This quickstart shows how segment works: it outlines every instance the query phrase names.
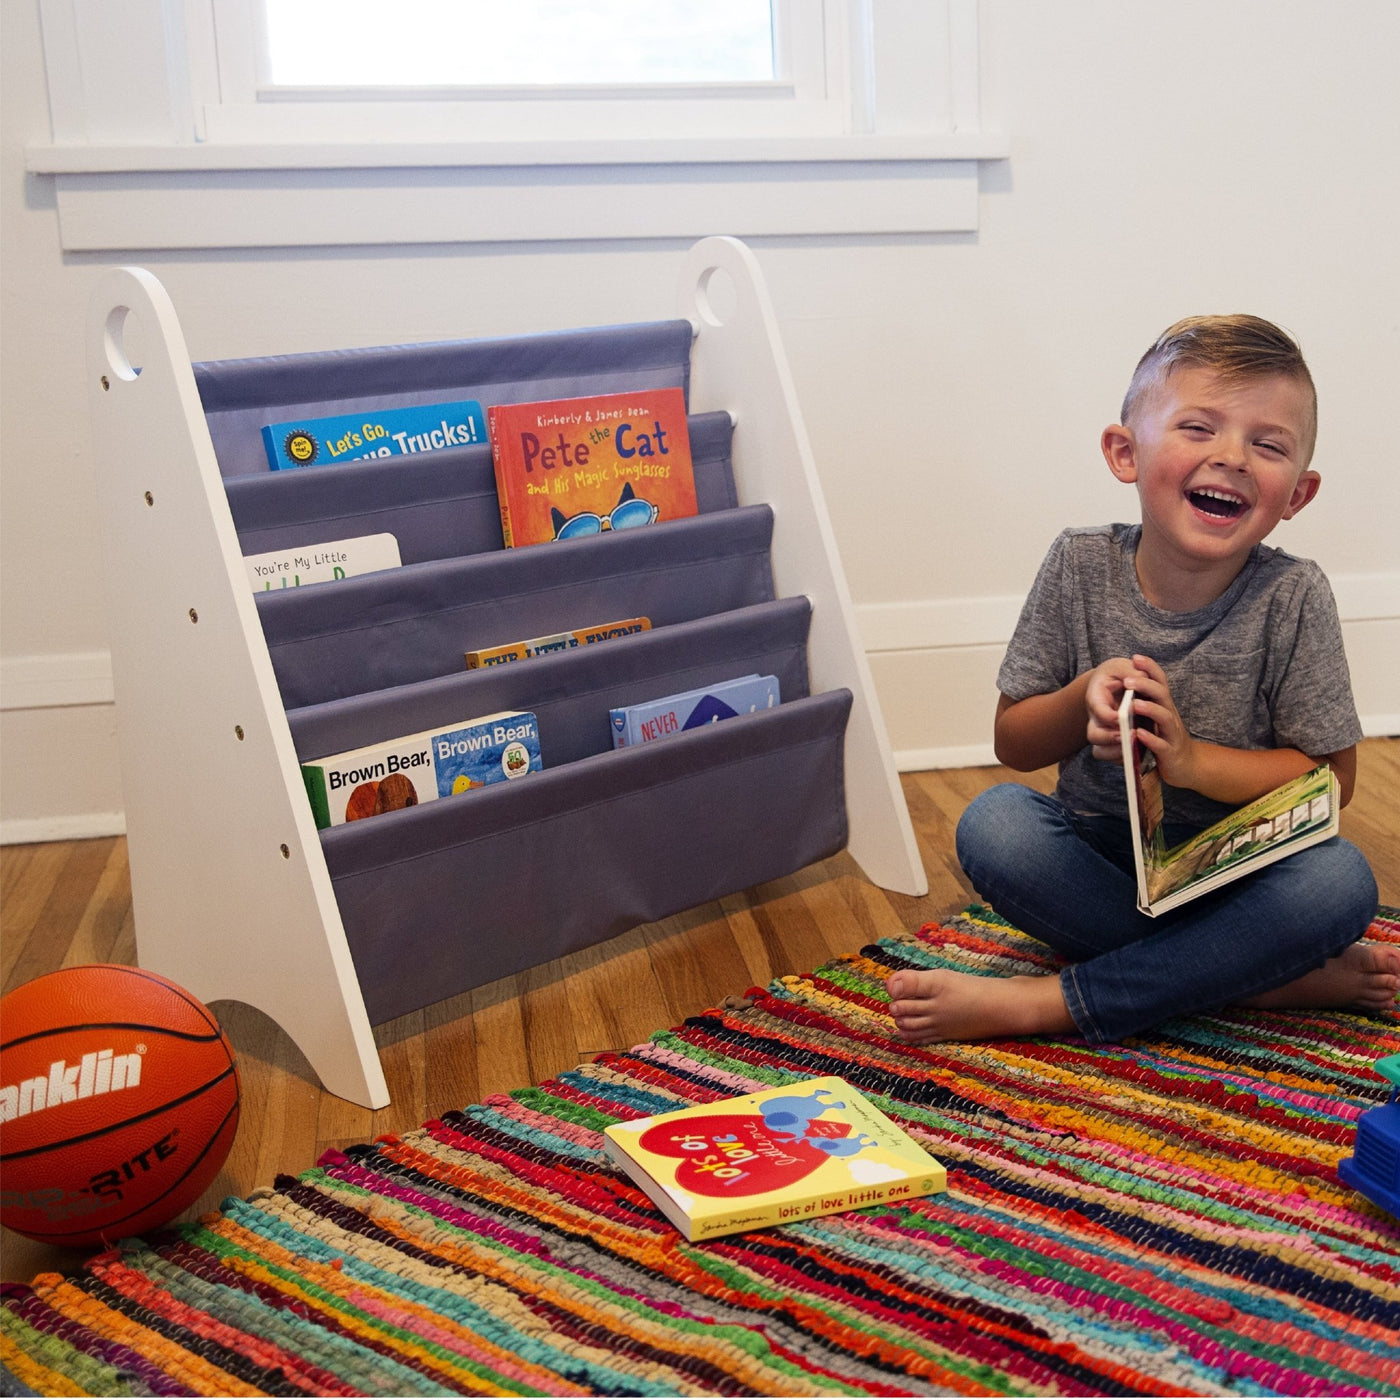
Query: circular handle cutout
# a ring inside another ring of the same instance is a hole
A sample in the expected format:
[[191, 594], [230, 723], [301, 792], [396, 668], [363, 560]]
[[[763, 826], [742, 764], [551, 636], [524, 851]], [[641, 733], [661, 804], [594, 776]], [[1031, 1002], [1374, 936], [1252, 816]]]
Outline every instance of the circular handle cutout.
[[701, 318], [708, 324], [715, 327], [722, 327], [731, 319], [737, 308], [737, 292], [732, 278], [726, 270], [717, 266], [709, 266], [699, 277], [696, 290], [696, 305]]
[[[137, 340], [134, 332], [136, 323], [131, 316], [131, 309], [126, 306], [116, 306], [110, 311], [105, 322], [104, 345], [105, 356], [112, 372], [118, 379], [129, 382], [135, 380], [141, 372], [140, 364], [134, 364], [128, 346], [128, 339]], [[103, 383], [104, 390], [109, 387], [104, 376]]]

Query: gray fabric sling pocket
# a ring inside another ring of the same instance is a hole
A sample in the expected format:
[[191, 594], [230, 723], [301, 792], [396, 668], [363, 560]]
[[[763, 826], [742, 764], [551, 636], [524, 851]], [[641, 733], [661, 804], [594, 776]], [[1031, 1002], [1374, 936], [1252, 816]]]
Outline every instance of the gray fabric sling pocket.
[[[367, 460], [326, 468], [320, 467], [238, 476], [225, 484], [243, 554], [296, 549], [385, 532], [395, 535], [404, 565], [503, 549], [503, 539], [490, 448], [480, 445], [406, 457]], [[688, 419], [698, 507], [701, 514], [736, 506], [730, 452], [732, 425], [727, 413], [709, 413]]]
[[270, 472], [262, 435], [263, 426], [342, 414], [475, 399], [483, 406], [670, 387], [688, 388], [693, 329], [688, 321], [668, 321], [511, 337], [346, 349], [194, 364], [194, 375], [222, 475], [227, 479]]
[[847, 840], [843, 746], [852, 693], [839, 689], [613, 753], [600, 754], [506, 783], [324, 831], [321, 839], [370, 1019], [377, 1024], [459, 992], [564, 955], [633, 927], [783, 875], [842, 850]]
[[812, 610], [806, 597], [801, 597], [753, 605], [581, 648], [351, 696], [289, 711], [288, 720], [299, 760], [308, 761], [505, 710], [529, 710], [537, 715], [544, 763], [548, 769], [612, 750], [608, 711], [747, 674], [776, 675], [784, 703], [808, 694], [806, 643]]
[[289, 709], [461, 670], [464, 652], [636, 616], [647, 616], [656, 628], [773, 598], [769, 549], [773, 520], [769, 506], [752, 506], [655, 525], [618, 534], [425, 563], [308, 587], [258, 594], [257, 603], [284, 705]]

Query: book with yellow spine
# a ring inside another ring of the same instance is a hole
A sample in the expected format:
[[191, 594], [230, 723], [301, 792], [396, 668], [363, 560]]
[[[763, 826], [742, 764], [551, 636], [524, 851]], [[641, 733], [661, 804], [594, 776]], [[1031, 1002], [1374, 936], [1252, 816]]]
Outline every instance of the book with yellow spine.
[[946, 1187], [945, 1168], [844, 1080], [822, 1077], [739, 1097], [612, 1125], [604, 1131], [605, 1149], [688, 1240], [693, 1241], [942, 1192]]
[[466, 669], [480, 669], [593, 644], [651, 629], [650, 618], [637, 617], [515, 642], [499, 646], [465, 652]]

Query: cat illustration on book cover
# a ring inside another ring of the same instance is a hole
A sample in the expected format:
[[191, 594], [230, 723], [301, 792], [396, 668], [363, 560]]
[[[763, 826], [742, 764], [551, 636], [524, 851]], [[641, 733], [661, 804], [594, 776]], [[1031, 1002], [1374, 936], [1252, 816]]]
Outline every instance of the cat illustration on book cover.
[[537, 402], [491, 405], [487, 418], [505, 548], [567, 540], [602, 540], [635, 527], [678, 520], [699, 513], [684, 389], [675, 386]]
[[656, 505], [636, 495], [630, 483], [625, 483], [616, 506], [604, 517], [592, 512], [581, 512], [572, 516], [566, 516], [556, 507], [550, 508], [555, 540], [580, 538], [596, 535], [606, 530], [616, 531], [654, 523], [659, 515]]

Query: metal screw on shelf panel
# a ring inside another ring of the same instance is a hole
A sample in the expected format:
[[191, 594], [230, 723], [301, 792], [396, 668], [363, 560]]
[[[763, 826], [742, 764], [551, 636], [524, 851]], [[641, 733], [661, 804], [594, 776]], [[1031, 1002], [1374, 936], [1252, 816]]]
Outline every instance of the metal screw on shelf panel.
[[144, 500], [148, 506], [153, 506], [154, 502], [153, 492], [147, 491], [144, 494]]
[[242, 726], [237, 723], [234, 727], [234, 731], [236, 736], [239, 741], [243, 741], [245, 737], [245, 733]]
[[192, 623], [198, 623], [198, 615], [196, 609], [190, 607], [189, 612], [189, 616]]
[[284, 859], [290, 859], [291, 852], [289, 846], [283, 842], [279, 848]]
[[105, 375], [101, 375], [100, 383], [105, 392], [110, 390], [110, 383], [108, 377]]

